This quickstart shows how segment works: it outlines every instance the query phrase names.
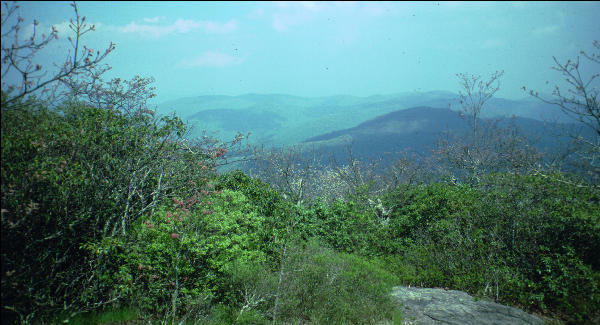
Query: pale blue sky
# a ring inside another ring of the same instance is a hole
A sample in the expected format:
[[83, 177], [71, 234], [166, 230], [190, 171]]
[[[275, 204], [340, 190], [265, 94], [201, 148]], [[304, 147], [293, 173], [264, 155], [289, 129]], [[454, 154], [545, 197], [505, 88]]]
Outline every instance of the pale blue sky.
[[[129, 78], [135, 75], [154, 76], [158, 95], [157, 102], [195, 95], [237, 95], [249, 93], [280, 93], [305, 96], [352, 95], [363, 96], [411, 91], [446, 90], [456, 92], [460, 89], [456, 73], [467, 73], [489, 75], [497, 70], [505, 70], [499, 97], [516, 98], [525, 97], [522, 86], [548, 92], [560, 76], [551, 69], [553, 55], [562, 61], [577, 56], [580, 50], [591, 51], [593, 39], [600, 40], [600, 2], [497, 2], [417, 2], [169, 2], [79, 2], [80, 13], [96, 26], [96, 32], [84, 36], [85, 43], [95, 49], [105, 48], [111, 40], [116, 44], [116, 50], [104, 61], [114, 67], [109, 76]], [[46, 55], [45, 60], [60, 60], [66, 53], [67, 23], [73, 12], [68, 2], [22, 2], [20, 14], [29, 23], [35, 18], [48, 30], [52, 24], [59, 28], [61, 38]]]

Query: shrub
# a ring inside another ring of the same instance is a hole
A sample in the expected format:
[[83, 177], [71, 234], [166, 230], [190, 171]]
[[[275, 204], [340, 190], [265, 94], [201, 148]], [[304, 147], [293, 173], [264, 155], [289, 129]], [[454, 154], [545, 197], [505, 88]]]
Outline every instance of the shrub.
[[497, 174], [489, 176], [476, 186], [434, 184], [402, 189], [388, 195], [385, 202], [394, 209], [390, 221], [391, 231], [397, 235], [386, 238], [395, 243], [402, 255], [395, 262], [409, 265], [391, 266], [405, 282], [425, 286], [450, 287], [493, 298], [497, 300], [557, 315], [568, 320], [585, 321], [598, 316], [597, 304], [600, 297], [598, 267], [600, 243], [600, 196], [597, 190], [570, 185], [561, 174], [552, 178], [530, 175]]
[[192, 181], [201, 184], [211, 173], [210, 169], [202, 169], [198, 162], [211, 163], [211, 159], [180, 150], [178, 142], [187, 130], [176, 116], [156, 119], [149, 113], [138, 112], [127, 115], [115, 110], [96, 108], [76, 103], [68, 103], [56, 109], [50, 109], [34, 101], [29, 101], [19, 110], [2, 110], [2, 121], [2, 304], [24, 318], [63, 309], [89, 310], [115, 302], [122, 298], [128, 276], [122, 268], [118, 257], [131, 227], [143, 213], [149, 213], [168, 197], [188, 194]]
[[182, 316], [183, 311], [194, 307], [189, 305], [195, 302], [201, 303], [196, 307], [209, 306], [214, 302], [228, 303], [232, 298], [226, 274], [230, 266], [235, 262], [254, 263], [261, 263], [266, 260], [261, 248], [261, 235], [264, 218], [255, 212], [255, 208], [243, 194], [229, 190], [214, 191], [198, 200], [194, 206], [187, 205], [175, 198], [173, 207], [164, 207], [154, 216], [147, 217], [137, 225], [136, 236], [131, 243], [132, 250], [127, 262], [136, 278], [136, 299], [141, 309], [158, 315], [168, 314], [174, 317]]
[[355, 255], [334, 252], [311, 241], [304, 247], [290, 246], [289, 255], [284, 259], [281, 286], [276, 293], [280, 297], [273, 307], [274, 318], [287, 321], [294, 320], [307, 320], [320, 324], [372, 324], [382, 320], [391, 318], [396, 306], [391, 299], [390, 293], [392, 286], [397, 283], [397, 278], [381, 268], [379, 264], [374, 261], [369, 261]]
[[332, 249], [321, 247], [316, 240], [287, 242], [281, 252], [281, 263], [277, 269], [271, 269], [266, 265], [258, 263], [236, 262], [231, 264], [227, 277], [230, 282], [229, 288], [236, 295], [227, 308], [219, 307], [221, 320], [229, 320], [229, 324], [244, 324], [250, 319], [255, 323], [262, 323], [269, 319], [274, 323], [300, 323], [309, 322], [319, 324], [374, 324], [387, 319], [397, 317], [396, 306], [390, 295], [392, 287], [398, 280], [395, 276], [384, 270], [379, 262], [365, 259], [355, 255], [334, 252]]

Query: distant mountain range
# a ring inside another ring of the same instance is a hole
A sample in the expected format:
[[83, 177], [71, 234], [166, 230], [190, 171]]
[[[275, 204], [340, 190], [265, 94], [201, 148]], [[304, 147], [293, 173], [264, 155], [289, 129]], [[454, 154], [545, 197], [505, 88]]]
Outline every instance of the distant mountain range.
[[[355, 158], [369, 159], [402, 152], [411, 152], [426, 156], [430, 155], [442, 138], [448, 135], [458, 135], [468, 130], [468, 125], [459, 115], [458, 95], [448, 92], [436, 91], [423, 93], [414, 92], [366, 97], [338, 96], [311, 98], [277, 94], [273, 95], [250, 94], [239, 96], [203, 96], [184, 98], [159, 105], [158, 110], [159, 114], [175, 112], [192, 126], [194, 131], [190, 136], [201, 136], [204, 130], [210, 135], [226, 140], [232, 139], [238, 132], [251, 134], [250, 143], [272, 147], [296, 145], [317, 150], [343, 158], [350, 147]], [[481, 118], [497, 120], [502, 126], [510, 123], [541, 152], [549, 152], [561, 150], [568, 146], [571, 140], [566, 134], [580, 128], [557, 107], [543, 102], [535, 98], [526, 98], [519, 100], [492, 98], [487, 102], [482, 111]], [[583, 133], [593, 139], [594, 133]]]
[[[373, 124], [378, 118], [393, 119], [404, 110], [417, 107], [434, 107], [447, 109], [444, 113], [425, 109], [417, 115], [422, 116], [410, 122], [397, 120], [386, 124], [384, 130], [397, 130], [407, 136], [414, 133], [426, 138], [446, 127], [456, 126], [460, 119], [453, 111], [461, 110], [458, 104], [458, 95], [443, 91], [410, 92], [388, 95], [379, 95], [366, 97], [344, 96], [336, 96], [312, 98], [278, 94], [265, 95], [255, 94], [236, 96], [203, 96], [183, 98], [158, 105], [158, 113], [163, 114], [175, 112], [194, 127], [194, 136], [200, 136], [202, 129], [219, 138], [230, 139], [238, 132], [251, 133], [250, 142], [273, 146], [289, 145], [317, 141], [325, 141], [325, 135], [331, 136], [337, 132], [347, 132], [349, 136], [358, 131], [359, 124], [369, 121]], [[482, 118], [513, 116], [532, 119], [540, 122], [567, 122], [572, 121], [557, 108], [534, 98], [526, 98], [519, 100], [492, 98], [486, 104], [482, 112]], [[362, 129], [363, 125], [360, 132], [374, 136], [379, 130]]]

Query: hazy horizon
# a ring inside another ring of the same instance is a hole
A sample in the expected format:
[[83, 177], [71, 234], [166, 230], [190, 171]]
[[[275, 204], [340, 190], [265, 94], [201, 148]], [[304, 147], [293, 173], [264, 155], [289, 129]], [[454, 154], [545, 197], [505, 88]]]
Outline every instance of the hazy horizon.
[[[497, 97], [520, 99], [527, 96], [522, 87], [550, 93], [554, 84], [561, 82], [561, 75], [552, 69], [554, 56], [561, 62], [576, 58], [582, 49], [591, 53], [593, 40], [600, 35], [600, 2], [305, 2], [79, 2], [79, 11], [97, 30], [84, 36], [83, 43], [94, 49], [104, 50], [112, 40], [117, 48], [104, 61], [113, 68], [106, 76], [128, 79], [136, 75], [156, 78], [157, 103], [187, 97], [207, 95], [282, 94], [305, 97], [322, 97], [344, 95], [363, 97], [411, 92], [447, 91], [457, 93], [460, 87], [456, 73], [468, 73], [487, 77], [497, 70], [505, 70]], [[74, 16], [69, 2], [23, 2], [19, 13], [27, 25], [38, 19], [40, 30], [49, 30], [53, 24], [59, 31], [60, 39], [43, 52], [45, 65], [64, 60], [67, 54], [68, 20]], [[583, 71], [591, 74], [599, 71], [588, 71], [583, 61]]]

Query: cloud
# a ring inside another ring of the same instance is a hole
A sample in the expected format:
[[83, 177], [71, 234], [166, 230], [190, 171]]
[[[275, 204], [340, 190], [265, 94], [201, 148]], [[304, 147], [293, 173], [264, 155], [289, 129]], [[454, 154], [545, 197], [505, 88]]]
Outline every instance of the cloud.
[[301, 20], [296, 17], [284, 14], [275, 14], [273, 17], [272, 25], [274, 29], [280, 32], [286, 31], [289, 27], [298, 24]]
[[179, 65], [183, 67], [222, 67], [240, 64], [243, 62], [243, 59], [234, 57], [230, 55], [224, 53], [209, 51], [202, 53], [201, 55], [191, 59], [185, 59], [180, 61]]
[[317, 2], [313, 1], [277, 1], [279, 2], [274, 2], [277, 7], [280, 8], [288, 9], [290, 8], [294, 10], [301, 9], [299, 10], [318, 11], [321, 9], [323, 5]]
[[263, 18], [265, 15], [265, 9], [263, 8], [257, 8], [249, 12], [248, 17], [248, 18], [255, 19]]
[[310, 20], [319, 12], [323, 9], [324, 5], [318, 2], [302, 1], [297, 2], [291, 1], [290, 2], [285, 1], [283, 2], [275, 2], [276, 9], [272, 16], [272, 27], [279, 32], [287, 31], [291, 27], [304, 23]]
[[236, 20], [231, 20], [225, 23], [210, 21], [201, 21], [185, 19], [177, 19], [175, 22], [169, 25], [159, 25], [139, 24], [135, 22], [132, 22], [125, 26], [117, 28], [122, 33], [134, 33], [148, 35], [146, 36], [160, 37], [172, 34], [184, 34], [200, 30], [209, 34], [220, 34], [231, 33], [237, 29], [238, 25]]
[[[271, 20], [271, 25], [277, 32], [285, 32], [295, 27], [308, 24], [319, 18], [323, 19], [351, 17], [355, 17], [377, 18], [394, 12], [398, 6], [395, 6], [385, 2], [330, 2], [296, 1], [284, 1], [280, 2], [274, 2], [253, 11], [252, 16], [257, 18], [264, 17], [269, 17]], [[401, 8], [411, 8], [409, 3]]]
[[532, 32], [532, 34], [535, 36], [542, 36], [552, 34], [559, 30], [559, 26], [557, 25], [548, 25], [550, 26], [546, 26], [535, 28]]
[[64, 21], [60, 23], [53, 26], [57, 29], [59, 37], [62, 36], [71, 35], [69, 34], [73, 33], [69, 26], [70, 24], [70, 22], [68, 21]]
[[147, 23], [156, 23], [160, 20], [164, 19], [166, 17], [162, 16], [164, 17], [160, 17], [156, 16], [158, 17], [148, 18], [143, 18], [143, 21]]

